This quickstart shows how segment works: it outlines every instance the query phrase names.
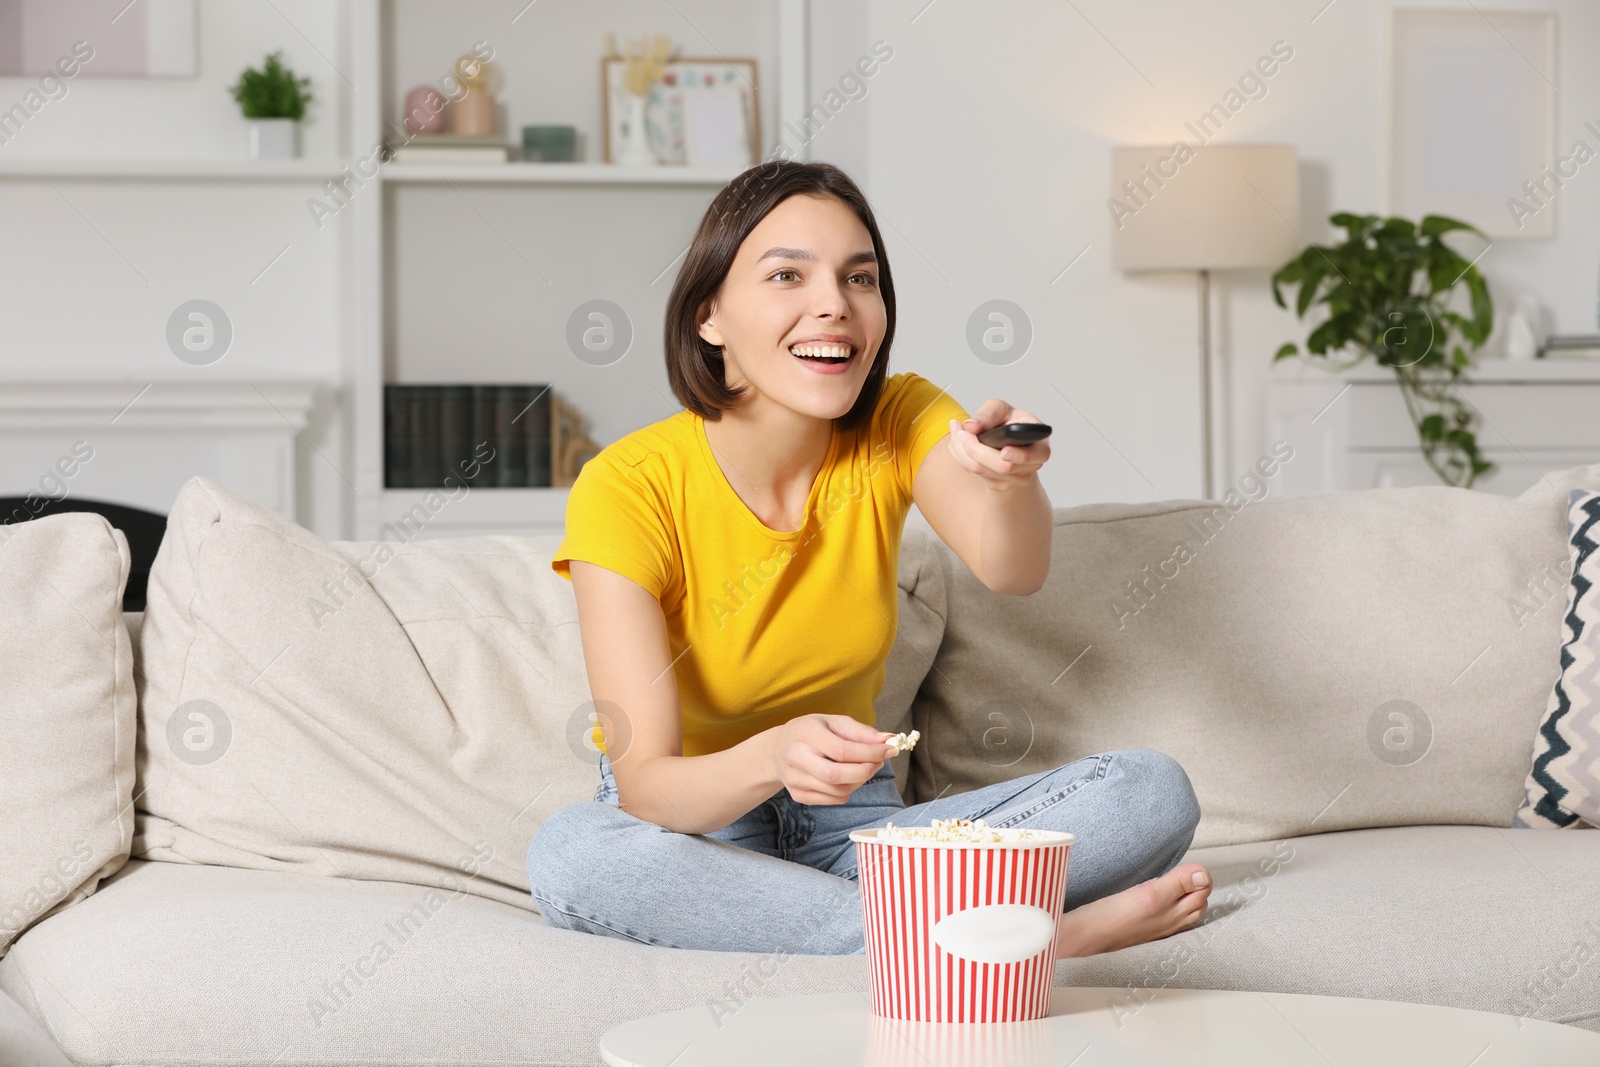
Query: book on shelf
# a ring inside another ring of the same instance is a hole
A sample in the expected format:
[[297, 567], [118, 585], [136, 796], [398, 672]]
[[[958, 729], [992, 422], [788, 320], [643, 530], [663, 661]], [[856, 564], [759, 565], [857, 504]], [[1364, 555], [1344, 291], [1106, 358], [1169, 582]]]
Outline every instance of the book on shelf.
[[1545, 340], [1538, 353], [1539, 357], [1550, 359], [1600, 359], [1600, 334], [1573, 335], [1552, 335]]
[[504, 163], [510, 160], [509, 144], [499, 135], [415, 134], [408, 139], [391, 146], [390, 162]]
[[551, 415], [555, 401], [547, 384], [408, 384], [390, 383], [384, 385], [384, 463], [386, 488], [507, 487], [552, 487], [556, 424]]

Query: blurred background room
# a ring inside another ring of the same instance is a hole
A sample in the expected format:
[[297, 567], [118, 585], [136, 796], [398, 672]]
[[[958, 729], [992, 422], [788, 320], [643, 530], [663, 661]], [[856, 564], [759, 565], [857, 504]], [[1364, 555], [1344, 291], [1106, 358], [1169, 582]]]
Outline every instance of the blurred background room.
[[[1054, 461], [1041, 473], [1053, 504], [1305, 494], [1378, 486], [1450, 484], [1514, 496], [1547, 471], [1600, 460], [1597, 294], [1600, 290], [1600, 67], [1600, 9], [1585, 0], [1508, 0], [1489, 13], [1472, 4], [1337, 0], [974, 2], [970, 0], [470, 0], [144, 0], [0, 0], [0, 322], [0, 489], [10, 521], [90, 501], [162, 515], [188, 477], [205, 474], [329, 538], [374, 538], [457, 467], [481, 490], [432, 513], [421, 536], [560, 531], [571, 477], [596, 449], [677, 410], [662, 363], [662, 309], [694, 227], [715, 192], [744, 168], [783, 158], [833, 161], [860, 183], [878, 215], [897, 276], [899, 313], [890, 374], [910, 369], [942, 385], [971, 411], [997, 395], [1054, 425]], [[496, 463], [473, 464], [473, 443], [497, 441]]]

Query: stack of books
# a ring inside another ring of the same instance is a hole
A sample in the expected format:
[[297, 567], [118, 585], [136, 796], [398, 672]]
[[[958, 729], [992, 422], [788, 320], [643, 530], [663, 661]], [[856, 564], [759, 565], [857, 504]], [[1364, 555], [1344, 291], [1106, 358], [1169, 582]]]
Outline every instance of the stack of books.
[[1560, 359], [1600, 359], [1600, 335], [1594, 334], [1584, 335], [1550, 335], [1538, 353], [1541, 358]]
[[386, 384], [384, 388], [384, 459], [386, 488], [442, 488], [447, 476], [453, 476], [450, 488], [462, 483], [475, 487], [548, 487], [552, 485], [552, 397], [548, 384], [474, 385], [442, 384]]
[[391, 146], [390, 162], [417, 163], [506, 163], [509, 159], [509, 146], [500, 135], [414, 134], [409, 139]]

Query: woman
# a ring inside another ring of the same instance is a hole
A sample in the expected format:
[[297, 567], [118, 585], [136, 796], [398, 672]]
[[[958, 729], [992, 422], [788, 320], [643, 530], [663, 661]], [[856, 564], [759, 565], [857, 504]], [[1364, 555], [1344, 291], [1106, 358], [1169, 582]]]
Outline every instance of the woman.
[[1047, 576], [1053, 514], [1036, 472], [1049, 456], [1048, 443], [992, 449], [974, 435], [1000, 422], [1040, 420], [993, 398], [975, 416], [918, 374], [886, 375], [896, 309], [889, 263], [873, 214], [854, 182], [831, 164], [781, 161], [751, 167], [720, 192], [703, 217], [667, 304], [665, 339], [669, 381], [684, 410], [618, 440], [584, 465], [569, 498], [566, 532], [552, 566], [573, 582], [596, 717], [601, 782], [593, 801], [560, 808], [541, 824], [526, 855], [531, 890], [548, 924], [655, 945], [730, 951], [848, 954], [865, 952], [852, 830], [962, 818], [1075, 833], [1057, 955], [1083, 956], [1160, 938], [1198, 923], [1210, 889], [1205, 867], [1183, 863], [1200, 812], [1187, 776], [1169, 756], [1145, 750], [1117, 751], [906, 809], [901, 803], [873, 708], [894, 639], [899, 543], [911, 503], [989, 589], [1022, 596], [1038, 590]]

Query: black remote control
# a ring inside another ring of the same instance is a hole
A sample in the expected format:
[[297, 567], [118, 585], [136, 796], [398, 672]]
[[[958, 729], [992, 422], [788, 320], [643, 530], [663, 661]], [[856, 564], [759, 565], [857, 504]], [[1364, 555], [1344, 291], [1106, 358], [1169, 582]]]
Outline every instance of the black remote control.
[[984, 445], [998, 449], [1010, 444], [1025, 446], [1044, 439], [1050, 435], [1052, 428], [1047, 424], [1032, 422], [1014, 422], [995, 426], [982, 432], [977, 438]]

